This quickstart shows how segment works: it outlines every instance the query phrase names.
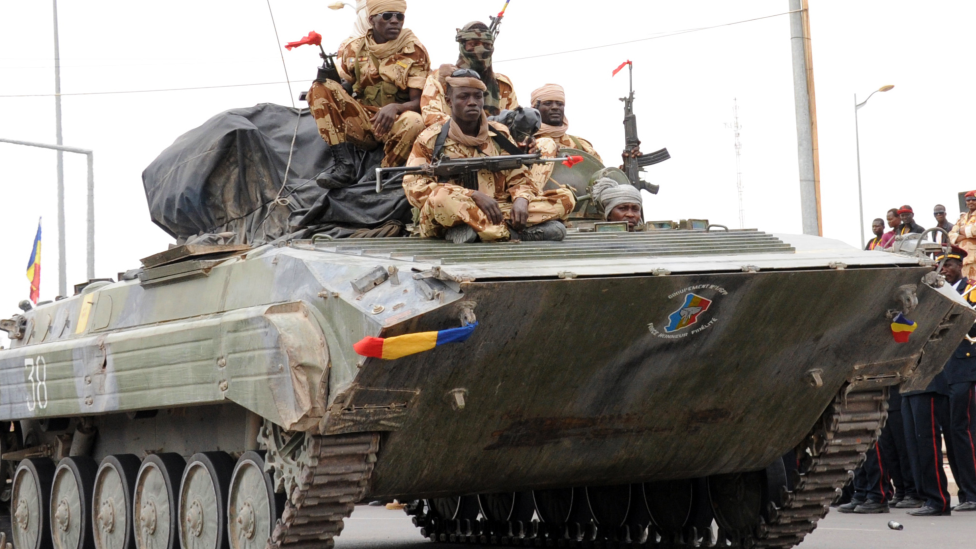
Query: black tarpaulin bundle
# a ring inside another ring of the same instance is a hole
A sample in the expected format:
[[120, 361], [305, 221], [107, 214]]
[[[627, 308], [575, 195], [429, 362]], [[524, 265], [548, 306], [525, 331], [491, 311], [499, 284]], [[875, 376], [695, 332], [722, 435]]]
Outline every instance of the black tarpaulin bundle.
[[[312, 116], [304, 109], [298, 117], [294, 109], [274, 104], [261, 104], [254, 107], [226, 111], [180, 137], [157, 157], [143, 173], [143, 181], [152, 221], [181, 242], [196, 236], [218, 233], [234, 233], [236, 243], [261, 244], [294, 233], [332, 230], [337, 234], [348, 234], [352, 229], [376, 227], [392, 220], [410, 221], [410, 207], [401, 188], [395, 185], [379, 194], [375, 193], [375, 170], [382, 158], [382, 149], [360, 155], [356, 183], [344, 189], [321, 189], [313, 178], [333, 163], [328, 145], [321, 139]], [[282, 188], [296, 122], [298, 127], [287, 184]]]

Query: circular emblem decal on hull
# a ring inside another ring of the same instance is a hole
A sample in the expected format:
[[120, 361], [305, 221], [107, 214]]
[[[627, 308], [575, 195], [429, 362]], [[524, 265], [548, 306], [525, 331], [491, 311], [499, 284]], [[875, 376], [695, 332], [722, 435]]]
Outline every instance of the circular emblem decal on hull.
[[656, 337], [664, 339], [680, 339], [703, 332], [713, 326], [719, 319], [713, 314], [709, 314], [717, 299], [729, 295], [727, 291], [719, 286], [708, 284], [701, 284], [679, 290], [669, 295], [668, 299], [677, 303], [677, 309], [670, 313], [665, 321], [657, 328], [654, 323], [649, 323], [649, 331]]

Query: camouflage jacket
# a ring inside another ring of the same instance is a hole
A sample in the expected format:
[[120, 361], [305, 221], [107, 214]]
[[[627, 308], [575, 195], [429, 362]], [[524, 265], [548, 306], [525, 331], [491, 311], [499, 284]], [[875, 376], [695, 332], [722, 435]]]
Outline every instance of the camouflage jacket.
[[[370, 54], [366, 46], [366, 40], [372, 41], [372, 35], [366, 36], [346, 43], [340, 48], [338, 70], [341, 77], [361, 89], [386, 84], [395, 86], [398, 95], [402, 95], [397, 102], [405, 102], [409, 99], [408, 90], [412, 88], [422, 90], [430, 70], [429, 54], [419, 41], [412, 42], [393, 55], [383, 59], [379, 59]], [[373, 104], [367, 100], [364, 104]]]
[[963, 265], [968, 265], [976, 263], [976, 214], [969, 214], [969, 212], [964, 212], [960, 217], [949, 234], [949, 242], [961, 248], [966, 251], [968, 255], [963, 260]]
[[[446, 103], [445, 94], [445, 85], [438, 76], [436, 69], [430, 73], [426, 80], [421, 98], [421, 113], [424, 119], [425, 126], [429, 127], [435, 124], [441, 124], [450, 118], [450, 110]], [[495, 77], [499, 85], [500, 99], [499, 110], [513, 110], [519, 105], [512, 81], [507, 76], [496, 73]]]
[[602, 159], [591, 143], [583, 138], [566, 134], [557, 138], [552, 138], [560, 148], [569, 148], [581, 150], [593, 156], [602, 163]]
[[[480, 171], [478, 175], [478, 190], [492, 197], [499, 202], [511, 202], [520, 197], [530, 200], [538, 196], [536, 187], [533, 182], [528, 168], [522, 168], [502, 172]], [[409, 174], [404, 177], [403, 185], [407, 199], [414, 207], [422, 208], [432, 190], [439, 185], [447, 185], [458, 187], [465, 196], [470, 196], [475, 192], [450, 182], [437, 182], [435, 178], [423, 175]], [[443, 124], [437, 123], [423, 131], [415, 142], [406, 166], [415, 166], [429, 164], [433, 158], [433, 150]], [[442, 149], [444, 155], [451, 158], [473, 158], [483, 156], [498, 156], [507, 154], [490, 138], [484, 146], [476, 148], [463, 145], [448, 137]], [[490, 121], [489, 136], [500, 134], [510, 138], [507, 127]]]

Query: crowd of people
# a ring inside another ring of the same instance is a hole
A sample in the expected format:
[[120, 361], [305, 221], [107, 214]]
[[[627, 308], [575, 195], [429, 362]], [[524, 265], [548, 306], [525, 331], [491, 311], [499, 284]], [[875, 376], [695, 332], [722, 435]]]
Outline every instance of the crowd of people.
[[[936, 242], [948, 243], [961, 249], [967, 253], [963, 261], [963, 275], [968, 279], [976, 280], [976, 191], [969, 191], [965, 196], [967, 211], [962, 213], [954, 224], [947, 219], [947, 211], [944, 205], [936, 204], [933, 209], [933, 215], [936, 223], [934, 227], [944, 232], [933, 231], [931, 238]], [[888, 210], [886, 219], [876, 218], [871, 225], [874, 237], [865, 244], [865, 250], [880, 250], [889, 249], [894, 245], [896, 236], [926, 232], [915, 220], [912, 206], [905, 205], [901, 207]], [[885, 231], [886, 225], [889, 230]]]
[[[923, 391], [900, 392], [893, 388], [889, 395], [888, 420], [877, 443], [868, 451], [865, 462], [855, 473], [853, 481], [838, 504], [840, 512], [865, 514], [889, 512], [891, 507], [911, 509], [908, 514], [916, 516], [947, 516], [954, 512], [976, 511], [976, 327], [972, 327], [941, 371]], [[939, 232], [932, 232], [934, 241], [950, 244], [947, 253], [938, 257], [945, 282], [971, 305], [976, 305], [976, 274], [973, 270], [976, 246], [976, 190], [965, 194], [967, 210], [954, 225], [946, 219], [946, 208], [936, 204], [933, 212]], [[888, 211], [887, 221], [890, 231], [884, 232], [884, 220], [876, 219], [873, 224], [874, 237], [865, 247], [869, 250], [890, 248], [897, 236], [926, 231], [914, 221], [913, 209], [908, 205]], [[952, 507], [944, 465], [946, 456], [957, 487], [958, 504]]]
[[[599, 159], [591, 143], [569, 133], [565, 92], [559, 84], [545, 84], [532, 92], [529, 107], [537, 110], [542, 123], [536, 135], [517, 143], [505, 125], [487, 118], [520, 108], [513, 81], [492, 68], [495, 31], [483, 22], [471, 22], [457, 30], [458, 59], [433, 70], [426, 48], [405, 25], [406, 0], [367, 0], [357, 5], [360, 15], [354, 35], [339, 45], [334, 76], [317, 78], [306, 97], [322, 138], [329, 143], [334, 163], [315, 179], [323, 188], [347, 187], [356, 171], [356, 150], [383, 149], [382, 167], [428, 165], [440, 158], [458, 159], [538, 152], [544, 158], [556, 158], [561, 148], [579, 149]], [[566, 233], [565, 221], [576, 205], [576, 194], [566, 187], [546, 188], [552, 173], [553, 164], [539, 164], [497, 172], [483, 170], [471, 177], [438, 178], [424, 174], [407, 174], [402, 181], [407, 200], [418, 212], [417, 229], [421, 237], [444, 238], [459, 243], [516, 240], [562, 240]], [[640, 191], [607, 177], [592, 198], [606, 221], [626, 222], [630, 231], [635, 229], [633, 210], [641, 208]], [[611, 208], [600, 197], [615, 197]]]

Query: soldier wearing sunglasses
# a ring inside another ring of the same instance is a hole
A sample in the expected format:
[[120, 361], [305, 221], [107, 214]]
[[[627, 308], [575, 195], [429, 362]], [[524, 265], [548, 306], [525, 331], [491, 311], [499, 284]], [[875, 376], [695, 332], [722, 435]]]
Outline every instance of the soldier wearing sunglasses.
[[420, 96], [430, 69], [429, 54], [410, 29], [403, 28], [406, 0], [368, 0], [367, 7], [371, 28], [366, 35], [341, 45], [337, 61], [338, 71], [345, 85], [330, 80], [314, 82], [307, 99], [321, 135], [332, 147], [336, 167], [318, 177], [320, 185], [332, 188], [347, 186], [354, 176], [357, 157], [352, 147], [373, 150], [382, 144], [384, 148], [383, 167], [402, 166], [409, 156], [413, 142], [424, 128], [420, 112]]

